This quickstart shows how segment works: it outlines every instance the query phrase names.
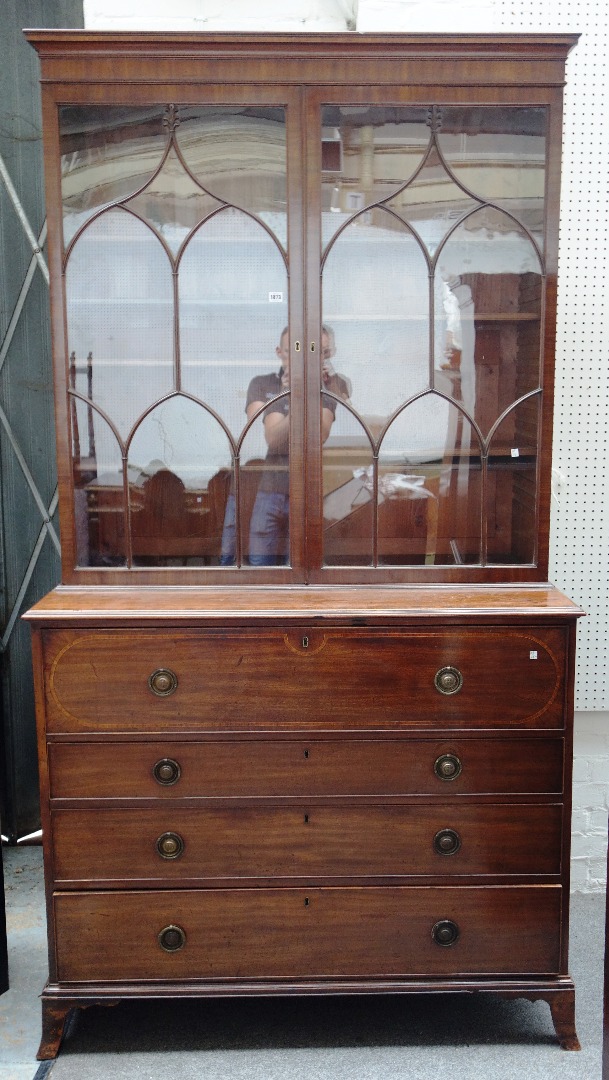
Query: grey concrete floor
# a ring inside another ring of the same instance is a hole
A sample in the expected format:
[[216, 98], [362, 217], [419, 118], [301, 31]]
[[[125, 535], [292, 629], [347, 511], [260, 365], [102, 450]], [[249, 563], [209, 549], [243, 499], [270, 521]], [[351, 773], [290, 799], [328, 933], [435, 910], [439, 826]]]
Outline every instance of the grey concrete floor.
[[557, 1046], [547, 1004], [500, 1000], [485, 995], [301, 998], [209, 1001], [129, 1002], [110, 1008], [92, 1008], [74, 1013], [56, 1062], [39, 1065], [34, 1061], [40, 1034], [39, 993], [46, 978], [46, 948], [40, 848], [33, 847], [4, 848], [11, 989], [0, 1000], [0, 1077], [4, 1080], [121, 1080], [257, 1080], [446, 1080], [587, 1080], [601, 1080], [601, 1063], [604, 894], [582, 895], [572, 897], [571, 970], [577, 985], [577, 1027], [583, 1050], [577, 1053], [563, 1051]]

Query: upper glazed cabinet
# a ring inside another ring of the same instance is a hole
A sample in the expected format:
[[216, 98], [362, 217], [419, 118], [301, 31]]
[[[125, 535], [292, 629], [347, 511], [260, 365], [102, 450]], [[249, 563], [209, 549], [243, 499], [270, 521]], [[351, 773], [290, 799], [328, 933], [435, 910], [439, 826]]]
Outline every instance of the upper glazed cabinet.
[[30, 32], [42, 59], [47, 166], [64, 582], [175, 582], [213, 584], [547, 580], [561, 108], [565, 56], [576, 37], [358, 36], [249, 37], [245, 35], [71, 35], [65, 32]]

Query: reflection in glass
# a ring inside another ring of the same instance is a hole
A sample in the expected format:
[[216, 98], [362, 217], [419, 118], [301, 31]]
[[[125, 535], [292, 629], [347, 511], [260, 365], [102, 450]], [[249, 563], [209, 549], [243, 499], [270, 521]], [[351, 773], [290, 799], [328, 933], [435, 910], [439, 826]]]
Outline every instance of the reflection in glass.
[[370, 442], [357, 418], [343, 406], [337, 405], [335, 425], [323, 450], [324, 526], [324, 564], [329, 565], [402, 565], [479, 563], [481, 559], [481, 496], [482, 450], [478, 438], [461, 411], [437, 394], [429, 393], [410, 404], [391, 422], [382, 438], [376, 464]]
[[480, 562], [480, 445], [463, 413], [440, 396], [432, 393], [423, 396], [405, 408], [390, 425], [381, 443], [378, 470], [378, 559], [380, 564], [475, 563]]
[[[230, 492], [248, 485], [248, 466], [242, 466], [242, 482], [234, 466], [235, 446], [251, 412], [248, 390], [264, 372], [280, 382], [288, 308], [285, 108], [176, 106], [162, 107], [67, 107], [60, 109], [65, 236], [76, 237], [67, 262], [66, 282], [74, 468], [78, 505], [78, 559], [84, 565], [116, 565], [131, 561], [135, 566], [218, 565]], [[264, 461], [264, 491], [272, 471], [287, 502], [287, 459], [269, 470], [271, 418], [278, 410], [272, 406], [245, 439], [251, 457]], [[103, 487], [105, 520], [114, 522], [109, 536], [88, 521], [85, 503], [94, 498]], [[263, 406], [280, 391], [267, 388], [255, 408]], [[283, 375], [289, 385], [289, 347]], [[106, 506], [111, 491], [112, 519]], [[249, 558], [249, 533], [243, 561]]]
[[109, 415], [122, 437], [126, 438], [133, 424], [150, 404], [174, 388], [173, 289], [171, 266], [162, 245], [148, 227], [124, 210], [117, 209], [105, 212], [87, 227], [79, 237], [70, 253], [66, 273], [68, 348], [80, 370], [87, 356], [92, 356], [92, 376], [88, 391], [80, 379], [75, 389], [82, 393], [90, 393], [92, 400]]
[[458, 187], [447, 172], [435, 147], [432, 147], [423, 166], [412, 181], [386, 204], [412, 226], [424, 242], [430, 254], [434, 254], [439, 244], [456, 221], [466, 213], [476, 208], [479, 204]]
[[329, 432], [325, 431], [328, 419], [323, 413], [324, 409], [331, 411], [333, 418], [336, 409], [335, 398], [345, 401], [349, 401], [352, 393], [352, 385], [350, 380], [335, 368], [336, 346], [336, 335], [333, 327], [328, 324], [323, 324], [321, 331], [321, 352], [320, 389], [324, 392], [322, 398], [322, 442], [325, 442]]
[[517, 217], [534, 235], [541, 247], [543, 234], [547, 111], [542, 107], [451, 107], [442, 107], [438, 144], [443, 156], [457, 180], [476, 196], [484, 201], [497, 202]]
[[323, 321], [333, 327], [336, 335], [336, 367], [352, 383], [352, 406], [376, 428], [408, 398], [429, 386], [429, 272], [424, 254], [408, 228], [385, 210], [379, 209], [368, 224], [357, 218], [333, 242], [324, 265], [322, 284]]
[[436, 387], [447, 393], [447, 380], [452, 380], [451, 396], [461, 401], [486, 435], [504, 410], [522, 396], [540, 386], [540, 346], [542, 279], [539, 257], [529, 237], [510, 216], [490, 206], [474, 213], [454, 231], [440, 252], [436, 271], [448, 282], [459, 309], [460, 340], [452, 358], [440, 367], [444, 374], [436, 374]]
[[539, 432], [541, 398], [538, 394], [530, 397], [513, 408], [499, 425], [490, 444], [489, 453], [486, 502], [488, 562], [525, 564], [535, 562], [537, 466], [537, 452]]
[[151, 223], [163, 237], [173, 254], [176, 255], [182, 243], [191, 231], [206, 215], [223, 205], [197, 185], [185, 169], [173, 147], [169, 151], [159, 172], [140, 194], [124, 202], [126, 206]]
[[157, 106], [141, 108], [129, 106], [62, 106], [59, 111], [64, 229], [64, 241], [66, 245], [85, 221], [101, 208], [133, 194], [152, 176], [160, 163], [167, 143], [167, 133], [163, 124], [164, 108]]
[[287, 243], [286, 214], [286, 179], [287, 173], [285, 112], [283, 108], [181, 106], [179, 110], [179, 125], [176, 131], [176, 141], [187, 166], [199, 183], [216, 199], [255, 214], [262, 219], [285, 247]]
[[373, 468], [373, 456], [370, 440], [357, 418], [343, 405], [336, 403], [335, 421], [323, 448], [323, 515], [324, 519], [323, 560], [326, 565], [373, 565], [373, 525], [372, 498], [365, 481]]
[[125, 498], [123, 475], [123, 458], [120, 446], [110, 428], [90, 405], [70, 395], [69, 399], [72, 442], [76, 544], [76, 560], [78, 566], [114, 567], [126, 565]]
[[474, 415], [476, 390], [474, 307], [471, 288], [459, 277], [445, 278], [437, 268], [434, 284], [434, 361], [433, 386], [438, 391], [454, 401], [465, 406], [470, 415]]
[[[342, 550], [325, 561], [353, 564], [476, 563], [497, 560], [530, 562], [533, 524], [520, 497], [507, 492], [509, 470], [497, 480], [497, 439], [519, 440], [504, 419], [495, 435], [488, 465], [485, 439], [515, 402], [540, 388], [543, 269], [539, 254], [543, 229], [547, 111], [543, 108], [438, 106], [422, 108], [325, 106], [322, 111], [322, 316], [336, 331], [336, 365], [351, 385], [350, 400], [379, 452], [360, 471], [370, 549], [363, 555], [342, 535]], [[525, 454], [513, 472], [525, 476]], [[349, 519], [345, 513], [339, 520], [343, 531]], [[506, 488], [504, 504], [496, 494]], [[335, 443], [337, 424], [327, 447]], [[527, 411], [519, 405], [514, 416]]]
[[423, 107], [401, 106], [326, 106], [322, 110], [322, 237], [325, 246], [345, 221], [368, 205], [387, 199], [411, 177], [420, 165], [430, 141], [430, 132], [427, 109]]
[[254, 420], [242, 443], [238, 473], [229, 495], [224, 522], [221, 565], [281, 566], [289, 562], [289, 395], [279, 396], [285, 388], [279, 375], [274, 374], [253, 379], [248, 392], [248, 415], [251, 420], [269, 395], [275, 400]]
[[182, 387], [208, 404], [221, 415], [235, 435], [242, 430], [247, 387], [252, 377], [273, 367], [276, 372], [280, 366], [276, 354], [280, 335], [287, 322], [288, 289], [286, 263], [275, 241], [259, 223], [241, 211], [229, 208], [222, 211], [203, 224], [185, 248], [179, 267], [179, 307]]
[[129, 448], [129, 488], [131, 539], [133, 565], [167, 566], [172, 565], [201, 565], [218, 561], [223, 517], [219, 502], [221, 498], [222, 474], [231, 473], [231, 454], [229, 440], [216, 419], [199, 404], [181, 395], [173, 395], [151, 411], [137, 428]]

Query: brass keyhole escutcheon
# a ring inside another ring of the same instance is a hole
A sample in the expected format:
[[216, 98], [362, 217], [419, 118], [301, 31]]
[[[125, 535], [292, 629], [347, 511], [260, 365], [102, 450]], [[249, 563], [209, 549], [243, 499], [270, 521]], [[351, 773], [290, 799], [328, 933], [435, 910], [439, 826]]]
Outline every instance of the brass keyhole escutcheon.
[[441, 855], [446, 856], [455, 854], [461, 848], [461, 839], [459, 835], [455, 830], [447, 828], [437, 832], [433, 841], [436, 852]]
[[322, 649], [326, 648], [328, 641], [326, 633], [316, 628], [307, 628], [303, 627], [286, 632], [283, 638], [286, 648], [292, 653], [300, 657], [307, 663], [313, 661]]
[[463, 677], [459, 669], [453, 666], [445, 666], [438, 670], [434, 678], [434, 684], [439, 693], [446, 695], [453, 695], [461, 690], [463, 683]]
[[432, 937], [436, 944], [445, 947], [453, 945], [457, 940], [459, 936], [459, 929], [456, 923], [451, 920], [440, 920], [434, 926], [432, 930]]
[[148, 679], [148, 684], [149, 688], [154, 695], [160, 697], [167, 697], [174, 693], [178, 685], [178, 680], [176, 675], [171, 669], [160, 668], [153, 672]]
[[462, 763], [458, 756], [449, 752], [438, 757], [434, 764], [434, 772], [439, 779], [445, 781], [451, 781], [457, 778], [462, 772]]
[[181, 768], [178, 762], [169, 758], [165, 758], [157, 761], [153, 767], [153, 776], [158, 783], [164, 786], [171, 786], [179, 781], [181, 774]]
[[167, 832], [158, 837], [156, 844], [157, 853], [164, 859], [169, 860], [180, 858], [184, 850], [184, 842], [182, 838], [179, 834], [171, 832]]
[[186, 935], [184, 930], [178, 925], [171, 924], [161, 930], [158, 936], [158, 940], [159, 944], [164, 951], [172, 953], [178, 951], [183, 948], [186, 942]]

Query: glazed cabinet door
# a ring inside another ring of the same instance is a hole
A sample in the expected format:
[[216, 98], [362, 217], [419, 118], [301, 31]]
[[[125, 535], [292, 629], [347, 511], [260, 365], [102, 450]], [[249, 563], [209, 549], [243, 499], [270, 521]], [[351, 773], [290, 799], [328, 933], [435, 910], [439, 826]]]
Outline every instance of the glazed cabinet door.
[[302, 227], [298, 90], [277, 88], [245, 92], [222, 86], [207, 90], [197, 104], [157, 96], [134, 104], [61, 105], [58, 110], [62, 218], [58, 225], [65, 299], [66, 422], [70, 433], [64, 456], [71, 466], [62, 479], [73, 507], [74, 528], [62, 529], [72, 567], [88, 568], [101, 581], [110, 571], [155, 571], [155, 581], [203, 568], [226, 583], [236, 576], [284, 580], [303, 579], [302, 411], [292, 409], [292, 397], [302, 399]]
[[[310, 180], [308, 235], [310, 281], [319, 283], [308, 309], [312, 337], [321, 323], [321, 441], [308, 447], [310, 460], [321, 461], [309, 554], [322, 580], [401, 579], [417, 573], [463, 574], [465, 567], [512, 575], [538, 563], [537, 535], [540, 511], [538, 472], [542, 428], [543, 342], [542, 318], [545, 294], [549, 111], [545, 105], [493, 104], [471, 90], [466, 104], [424, 89], [316, 91], [309, 102], [308, 164], [320, 170]], [[319, 374], [310, 372], [310, 395], [319, 394]], [[331, 405], [333, 422], [328, 435], [323, 421]]]

